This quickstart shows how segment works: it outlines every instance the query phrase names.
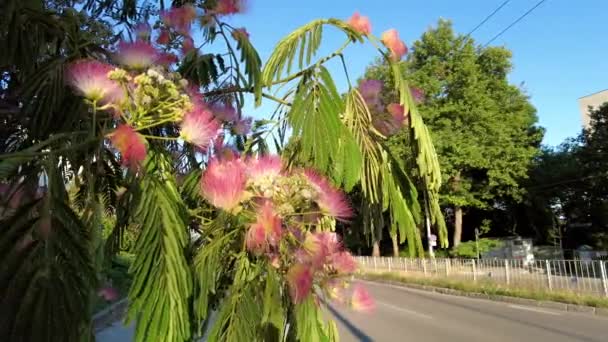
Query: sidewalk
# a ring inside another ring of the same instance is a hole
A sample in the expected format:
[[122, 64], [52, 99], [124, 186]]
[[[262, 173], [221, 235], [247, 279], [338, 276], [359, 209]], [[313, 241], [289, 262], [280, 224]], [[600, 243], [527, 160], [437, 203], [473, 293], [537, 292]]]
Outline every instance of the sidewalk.
[[134, 324], [127, 326], [123, 325], [123, 321], [116, 321], [109, 326], [96, 333], [96, 342], [128, 342], [133, 341], [135, 329]]

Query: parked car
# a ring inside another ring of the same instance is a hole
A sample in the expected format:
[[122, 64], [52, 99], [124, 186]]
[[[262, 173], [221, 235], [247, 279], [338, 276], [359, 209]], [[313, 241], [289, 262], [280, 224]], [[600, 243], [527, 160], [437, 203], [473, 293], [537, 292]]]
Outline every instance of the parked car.
[[509, 259], [522, 260], [524, 266], [529, 266], [534, 262], [533, 245], [532, 239], [517, 236], [515, 237], [496, 238], [503, 243], [501, 243], [500, 247], [495, 248], [481, 255], [482, 259]]

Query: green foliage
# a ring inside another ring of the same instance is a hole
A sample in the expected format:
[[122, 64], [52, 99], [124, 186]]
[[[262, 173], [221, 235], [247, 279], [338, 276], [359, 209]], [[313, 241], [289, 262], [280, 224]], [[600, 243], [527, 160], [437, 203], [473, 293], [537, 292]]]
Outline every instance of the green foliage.
[[164, 336], [165, 341], [188, 341], [191, 333], [188, 301], [192, 291], [192, 281], [190, 272], [184, 253], [188, 240], [185, 207], [179, 195], [169, 162], [163, 154], [153, 152], [147, 161], [146, 174], [140, 181], [141, 196], [135, 213], [133, 217], [135, 222], [141, 225], [141, 232], [136, 245], [137, 254], [131, 269], [134, 281], [128, 296], [131, 302], [127, 316], [127, 321], [136, 320], [136, 341], [146, 341], [153, 336]]
[[605, 147], [608, 142], [608, 104], [604, 104], [590, 111], [590, 130], [585, 130], [575, 139], [571, 139], [554, 149], [544, 148], [541, 154], [535, 159], [534, 166], [530, 173], [530, 179], [527, 185], [527, 193], [522, 204], [511, 204], [510, 209], [516, 211], [518, 233], [535, 236], [538, 241], [554, 244], [560, 243], [566, 249], [574, 249], [584, 244], [600, 249], [605, 249], [608, 245], [608, 218], [606, 214], [608, 206], [608, 179], [607, 174], [608, 166], [605, 156]]
[[249, 88], [253, 86], [257, 104], [261, 101], [262, 87], [261, 60], [256, 50], [253, 46], [248, 38], [243, 34], [237, 34], [236, 37], [237, 43], [237, 47], [241, 52], [240, 62], [245, 64], [245, 73], [247, 76], [247, 80], [246, 87]]
[[295, 336], [298, 341], [332, 341], [329, 336], [337, 336], [335, 323], [331, 322], [326, 325], [312, 297], [309, 297], [301, 303], [295, 305], [295, 328], [296, 333]]
[[89, 296], [95, 285], [95, 278], [90, 251], [89, 237], [91, 233], [68, 204], [68, 199], [60, 175], [55, 172], [56, 158], [49, 158], [46, 165], [49, 167], [45, 173], [48, 187], [42, 197], [35, 197], [38, 178], [30, 179], [27, 186], [32, 186], [33, 191], [23, 196], [24, 203], [10, 216], [0, 217], [0, 225], [3, 229], [0, 239], [0, 255], [3, 261], [0, 270], [0, 303], [3, 309], [0, 318], [0, 336], [11, 341], [80, 341], [81, 336], [88, 335], [89, 313]]
[[196, 84], [207, 85], [217, 81], [220, 75], [225, 72], [224, 60], [220, 55], [212, 54], [204, 54], [200, 55], [196, 53], [189, 53], [184, 58], [178, 70], [184, 77], [196, 83]]
[[326, 19], [324, 20], [316, 20], [299, 28], [280, 41], [274, 49], [272, 54], [266, 63], [262, 72], [262, 81], [265, 86], [270, 86], [275, 81], [280, 81], [283, 74], [283, 72], [290, 73], [293, 67], [293, 63], [297, 54], [297, 68], [301, 69], [310, 64], [321, 44], [322, 34], [324, 25], [331, 25], [339, 29], [345, 33], [349, 40], [363, 42], [361, 35], [344, 22], [336, 19]]
[[[323, 66], [309, 78], [304, 76], [300, 83], [292, 106], [287, 118], [293, 129], [293, 134], [298, 137], [299, 146], [299, 160], [308, 161], [315, 167], [321, 170], [326, 171], [335, 179], [338, 184], [343, 183], [351, 188], [357, 180], [361, 161], [360, 151], [353, 144], [353, 138], [340, 119], [339, 115], [344, 111], [344, 105], [329, 73]], [[331, 163], [334, 159], [337, 166], [335, 169]]]
[[259, 325], [262, 320], [262, 311], [258, 304], [261, 300], [260, 296], [263, 292], [261, 288], [261, 280], [258, 276], [260, 271], [255, 264], [251, 264], [244, 252], [238, 256], [235, 262], [234, 281], [230, 288], [228, 297], [223, 301], [218, 314], [217, 321], [211, 329], [207, 341], [253, 341], [258, 340], [259, 332]]
[[[432, 218], [438, 223], [440, 241], [447, 241], [447, 232], [442, 217], [439, 200], [444, 204], [457, 206], [486, 208], [496, 201], [508, 199], [520, 200], [523, 192], [521, 184], [526, 177], [533, 158], [538, 152], [542, 131], [535, 126], [536, 120], [535, 111], [522, 90], [508, 83], [507, 76], [511, 67], [509, 50], [493, 47], [479, 48], [470, 37], [455, 34], [449, 21], [441, 20], [436, 27], [429, 29], [414, 45], [407, 61], [392, 65], [380, 61], [366, 70], [366, 78], [383, 80], [388, 90], [382, 95], [390, 101], [397, 101], [407, 104], [414, 103], [405, 83], [395, 76], [400, 74], [423, 93], [424, 98], [419, 106], [410, 108], [411, 134], [417, 143], [415, 150], [410, 152], [406, 141], [404, 147], [394, 141], [391, 146], [392, 151], [406, 160], [412, 160], [414, 155], [423, 181], [421, 185], [429, 187], [426, 193]], [[441, 177], [430, 170], [438, 170], [440, 165], [442, 171]], [[433, 146], [437, 150], [425, 150]], [[427, 126], [422, 126], [422, 117]]]
[[420, 40], [414, 43], [409, 72], [413, 84], [422, 89], [425, 95], [425, 101], [420, 109], [431, 129], [447, 183], [442, 190], [443, 199], [446, 203], [461, 206], [485, 207], [492, 199], [499, 197], [521, 198], [521, 189], [518, 184], [520, 180], [525, 178], [532, 158], [536, 154], [542, 134], [534, 126], [536, 120], [535, 111], [522, 91], [508, 83], [506, 75], [510, 70], [510, 53], [502, 48], [491, 47], [477, 50], [471, 38], [453, 34], [450, 22], [440, 21], [437, 26], [424, 34]]
[[234, 256], [223, 252], [230, 248], [234, 242], [237, 230], [227, 231], [228, 227], [236, 223], [225, 215], [220, 215], [206, 227], [204, 239], [210, 241], [199, 249], [194, 259], [193, 269], [195, 278], [196, 291], [194, 305], [194, 314], [201, 323], [208, 319], [209, 310], [216, 302], [222, 298], [223, 293], [217, 293], [222, 283], [226, 278], [230, 267], [234, 260]]
[[380, 133], [375, 130], [372, 124], [371, 115], [363, 99], [357, 89], [351, 89], [346, 97], [343, 121], [345, 125], [349, 130], [357, 143], [363, 157], [360, 176], [361, 187], [364, 195], [372, 204], [381, 201], [380, 176], [381, 165], [382, 161], [381, 150], [376, 140]]
[[481, 255], [496, 248], [500, 248], [502, 242], [494, 239], [486, 238], [480, 238], [477, 243], [474, 241], [470, 241], [464, 242], [455, 247], [453, 251], [454, 256], [464, 258], [476, 258]]

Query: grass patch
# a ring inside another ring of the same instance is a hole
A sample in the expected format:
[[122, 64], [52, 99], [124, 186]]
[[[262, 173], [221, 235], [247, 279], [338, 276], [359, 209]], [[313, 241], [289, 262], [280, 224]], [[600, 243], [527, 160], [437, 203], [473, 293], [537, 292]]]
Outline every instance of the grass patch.
[[431, 286], [452, 289], [466, 292], [487, 294], [486, 295], [506, 296], [531, 299], [543, 301], [551, 301], [569, 304], [583, 305], [604, 308], [608, 308], [608, 298], [588, 295], [582, 295], [569, 292], [552, 291], [552, 292], [534, 289], [512, 288], [507, 288], [493, 282], [485, 281], [478, 281], [477, 283], [455, 280], [444, 278], [426, 278], [410, 277], [391, 272], [385, 272], [383, 273], [361, 273], [360, 278], [370, 280], [387, 280], [399, 282], [406, 284], [414, 284]]

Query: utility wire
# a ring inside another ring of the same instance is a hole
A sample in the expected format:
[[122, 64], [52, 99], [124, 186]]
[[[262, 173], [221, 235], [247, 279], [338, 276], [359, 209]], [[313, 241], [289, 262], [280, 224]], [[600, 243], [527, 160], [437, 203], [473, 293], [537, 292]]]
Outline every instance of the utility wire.
[[491, 18], [506, 5], [510, 2], [510, 0], [506, 0], [498, 7], [484, 19], [468, 33], [467, 34], [466, 36], [470, 36], [473, 33], [484, 24]]
[[491, 43], [498, 38], [507, 31], [527, 16], [543, 3], [547, 0], [540, 0], [540, 1], [521, 16], [496, 35], [491, 39], [483, 46], [484, 48], [488, 46]]

